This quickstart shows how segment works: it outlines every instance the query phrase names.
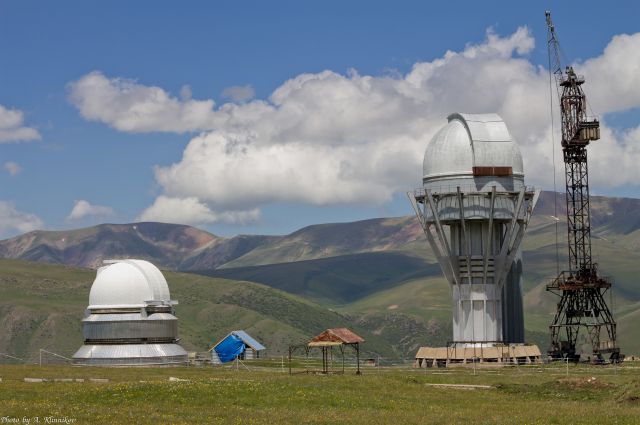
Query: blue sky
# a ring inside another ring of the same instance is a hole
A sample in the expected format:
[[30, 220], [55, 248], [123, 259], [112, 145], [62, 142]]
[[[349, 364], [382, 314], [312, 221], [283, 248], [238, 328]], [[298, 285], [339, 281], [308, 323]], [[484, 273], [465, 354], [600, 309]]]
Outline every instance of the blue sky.
[[[407, 214], [411, 212], [403, 192], [420, 185], [421, 152], [432, 134], [445, 123], [447, 112], [501, 112], [523, 149], [528, 181], [550, 189], [549, 170], [545, 168], [545, 131], [549, 124], [548, 100], [542, 100], [547, 60], [544, 9], [551, 9], [567, 62], [584, 64], [587, 75], [586, 91], [592, 106], [606, 124], [603, 141], [620, 149], [593, 153], [594, 193], [636, 197], [640, 195], [635, 174], [635, 141], [640, 142], [640, 102], [633, 76], [638, 67], [640, 6], [635, 2], [580, 2], [580, 7], [560, 2], [460, 2], [454, 7], [445, 2], [219, 2], [56, 2], [0, 1], [0, 104], [5, 110], [5, 141], [0, 108], [0, 238], [37, 228], [63, 229], [105, 222], [128, 222], [147, 219], [190, 223], [223, 235], [242, 233], [284, 234], [308, 224]], [[596, 167], [613, 159], [606, 154], [627, 157], [619, 178], [609, 179]], [[463, 75], [460, 83], [429, 74], [434, 66], [448, 75]], [[603, 50], [621, 33], [632, 37], [618, 40], [607, 55]], [[492, 98], [482, 103], [481, 87], [491, 87]], [[610, 68], [617, 70], [620, 80], [603, 77]], [[447, 50], [458, 56], [445, 59]], [[479, 76], [464, 78], [477, 70]]]

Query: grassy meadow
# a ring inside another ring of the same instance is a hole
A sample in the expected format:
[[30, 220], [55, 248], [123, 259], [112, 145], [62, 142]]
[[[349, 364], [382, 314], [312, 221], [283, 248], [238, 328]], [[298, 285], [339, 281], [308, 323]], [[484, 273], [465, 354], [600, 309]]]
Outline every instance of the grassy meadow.
[[[446, 369], [366, 368], [360, 377], [350, 372], [344, 375], [290, 375], [279, 367], [254, 369], [216, 368], [84, 368], [65, 366], [0, 365], [0, 417], [12, 418], [39, 417], [41, 423], [48, 417], [76, 419], [74, 423], [136, 423], [143, 424], [176, 423], [299, 424], [303, 423], [394, 424], [442, 423], [559, 424], [569, 423], [602, 424], [606, 423], [635, 424], [640, 416], [640, 369], [630, 365], [601, 367], [581, 365], [568, 365], [552, 365], [491, 369]], [[483, 389], [462, 389], [458, 387], [437, 387], [429, 384], [466, 384], [491, 386]], [[54, 382], [56, 378], [83, 378], [84, 382]], [[50, 379], [40, 383], [23, 382], [25, 377]], [[87, 378], [108, 378], [108, 383], [90, 382]], [[169, 381], [170, 376], [181, 381]]]

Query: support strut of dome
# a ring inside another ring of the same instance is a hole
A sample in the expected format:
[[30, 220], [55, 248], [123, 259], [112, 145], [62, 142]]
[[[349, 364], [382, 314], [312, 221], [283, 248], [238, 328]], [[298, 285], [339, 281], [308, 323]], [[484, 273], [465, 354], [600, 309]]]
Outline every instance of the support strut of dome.
[[[523, 188], [518, 191], [497, 191], [494, 185], [488, 192], [469, 188], [464, 193], [461, 187], [443, 192], [421, 189], [407, 193], [421, 226], [446, 278], [450, 282], [454, 299], [454, 342], [485, 345], [503, 341], [512, 342], [504, 323], [502, 310], [507, 307], [503, 294], [504, 286], [512, 269], [533, 210], [540, 192]], [[496, 209], [496, 199], [501, 208]]]

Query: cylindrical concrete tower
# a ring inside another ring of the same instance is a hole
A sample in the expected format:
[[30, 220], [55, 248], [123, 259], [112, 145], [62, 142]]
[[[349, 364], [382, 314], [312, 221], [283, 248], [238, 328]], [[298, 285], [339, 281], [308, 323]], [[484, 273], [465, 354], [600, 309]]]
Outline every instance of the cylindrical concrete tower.
[[449, 122], [432, 139], [426, 149], [423, 166], [423, 188], [408, 194], [430, 244], [451, 287], [453, 302], [453, 342], [458, 345], [471, 346], [490, 346], [495, 344], [524, 342], [524, 329], [521, 282], [522, 268], [519, 246], [540, 192], [525, 188], [522, 157], [503, 120], [496, 114], [473, 115], [456, 113], [448, 117]]

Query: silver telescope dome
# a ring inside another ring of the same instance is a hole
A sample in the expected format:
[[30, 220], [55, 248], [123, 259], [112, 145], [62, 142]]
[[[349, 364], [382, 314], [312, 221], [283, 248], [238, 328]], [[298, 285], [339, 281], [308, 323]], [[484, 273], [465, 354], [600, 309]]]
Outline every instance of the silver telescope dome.
[[[448, 123], [433, 136], [426, 149], [423, 164], [423, 182], [427, 182], [441, 179], [464, 179], [477, 177], [483, 169], [501, 167], [510, 168], [509, 173], [513, 177], [522, 179], [524, 175], [522, 156], [517, 144], [513, 139], [501, 117], [496, 114], [466, 114], [456, 113], [448, 116]], [[488, 170], [487, 174], [495, 174]]]
[[73, 356], [73, 362], [78, 365], [113, 366], [170, 365], [181, 365], [187, 363], [187, 353], [178, 343], [178, 320], [175, 316], [174, 307], [178, 302], [171, 300], [167, 282], [161, 271], [148, 261], [133, 259], [105, 261], [106, 266], [99, 268], [89, 295], [89, 304], [82, 322], [84, 343]]
[[91, 288], [89, 299], [90, 309], [96, 307], [107, 307], [144, 306], [147, 301], [170, 301], [170, 295], [168, 285], [160, 270], [148, 261], [133, 259], [125, 259], [105, 266], [98, 269], [97, 275]]

